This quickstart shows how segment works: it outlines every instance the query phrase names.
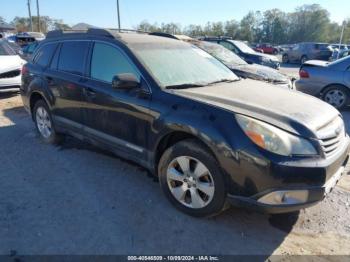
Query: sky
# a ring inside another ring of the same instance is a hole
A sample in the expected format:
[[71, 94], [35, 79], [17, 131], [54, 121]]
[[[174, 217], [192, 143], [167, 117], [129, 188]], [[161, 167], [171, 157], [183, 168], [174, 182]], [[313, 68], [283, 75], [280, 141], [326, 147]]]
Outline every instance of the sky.
[[[227, 21], [232, 19], [239, 20], [250, 11], [263, 11], [274, 8], [278, 8], [286, 12], [291, 12], [299, 5], [317, 3], [330, 12], [331, 20], [340, 23], [345, 19], [350, 17], [349, 0], [247, 0], [245, 1], [229, 0], [124, 0], [119, 0], [121, 13], [121, 28], [135, 28], [141, 21], [146, 20], [151, 23], [157, 22], [158, 24], [172, 22], [178, 23], [183, 26], [190, 24], [199, 24], [203, 25], [207, 22]], [[117, 23], [116, 0], [40, 0], [40, 14], [57, 19], [62, 19], [71, 26], [80, 22], [84, 22], [96, 26], [110, 28], [117, 27]], [[0, 0], [0, 14], [8, 23], [16, 16], [28, 16], [27, 0]], [[36, 16], [36, 0], [31, 0], [31, 6], [32, 14]]]

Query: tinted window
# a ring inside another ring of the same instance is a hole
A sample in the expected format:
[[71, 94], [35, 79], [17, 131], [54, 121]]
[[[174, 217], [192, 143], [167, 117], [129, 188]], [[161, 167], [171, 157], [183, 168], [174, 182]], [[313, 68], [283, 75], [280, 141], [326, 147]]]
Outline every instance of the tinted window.
[[106, 44], [100, 43], [96, 43], [93, 51], [91, 65], [91, 77], [95, 79], [104, 81], [108, 82], [112, 82], [113, 77], [118, 74], [125, 73], [132, 73], [138, 77], [139, 75], [126, 57], [119, 50], [112, 46]]
[[82, 75], [84, 71], [85, 58], [86, 58], [89, 42], [83, 41], [74, 41], [70, 42], [65, 42], [62, 44], [58, 65], [58, 69], [62, 71], [68, 72], [73, 74]]
[[50, 62], [52, 56], [56, 48], [57, 44], [47, 44], [43, 46], [42, 46], [37, 53], [34, 60], [34, 63], [44, 67], [48, 66]]

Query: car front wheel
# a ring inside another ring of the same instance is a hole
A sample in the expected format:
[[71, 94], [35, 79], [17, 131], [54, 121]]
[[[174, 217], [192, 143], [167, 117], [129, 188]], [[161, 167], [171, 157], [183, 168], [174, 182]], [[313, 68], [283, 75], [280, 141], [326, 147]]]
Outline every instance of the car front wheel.
[[222, 172], [216, 160], [208, 150], [200, 143], [194, 140], [186, 140], [176, 144], [165, 151], [159, 162], [158, 171], [161, 188], [166, 196], [174, 206], [189, 215], [199, 217], [214, 216], [224, 209], [226, 198], [226, 193], [224, 179]]
[[289, 63], [289, 58], [287, 54], [284, 54], [282, 57], [282, 62], [285, 63]]
[[54, 144], [61, 142], [63, 137], [55, 131], [54, 126], [50, 112], [49, 108], [44, 100], [40, 100], [38, 101], [37, 101], [34, 107], [33, 113], [35, 125], [38, 132], [43, 141], [47, 143]]

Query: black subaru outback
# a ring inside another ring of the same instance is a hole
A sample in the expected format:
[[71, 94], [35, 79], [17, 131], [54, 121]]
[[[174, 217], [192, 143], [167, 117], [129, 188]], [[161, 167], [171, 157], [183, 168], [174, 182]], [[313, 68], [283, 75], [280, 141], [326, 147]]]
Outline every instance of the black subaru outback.
[[84, 33], [55, 31], [49, 33], [46, 40], [40, 43], [30, 62], [23, 67], [21, 94], [25, 107], [32, 116], [39, 134], [46, 143], [58, 143], [66, 134], [91, 142], [111, 151], [123, 158], [134, 161], [145, 167], [159, 177], [161, 187], [167, 197], [177, 208], [193, 216], [206, 216], [219, 213], [229, 203], [272, 213], [289, 212], [310, 206], [320, 201], [330, 192], [342, 175], [348, 160], [349, 141], [342, 118], [338, 111], [324, 102], [310, 96], [277, 88], [268, 84], [252, 80], [241, 80], [220, 62], [199, 48], [180, 41], [146, 34], [97, 29], [91, 29]]

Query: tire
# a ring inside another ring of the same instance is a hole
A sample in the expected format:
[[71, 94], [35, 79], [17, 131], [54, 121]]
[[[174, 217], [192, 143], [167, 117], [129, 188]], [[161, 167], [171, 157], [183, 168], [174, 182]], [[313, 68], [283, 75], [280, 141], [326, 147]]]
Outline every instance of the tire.
[[285, 63], [289, 63], [289, 58], [287, 54], [284, 54], [282, 57], [282, 62]]
[[350, 96], [350, 93], [348, 89], [340, 85], [334, 85], [327, 87], [322, 93], [322, 100], [330, 104], [339, 110], [343, 109], [348, 105]]
[[278, 53], [278, 50], [274, 50], [273, 53], [275, 55], [279, 54]]
[[46, 143], [51, 144], [58, 144], [62, 142], [64, 137], [62, 136], [64, 135], [58, 134], [55, 130], [53, 120], [48, 106], [45, 101], [41, 100], [38, 100], [35, 104], [33, 111], [33, 118], [35, 123], [36, 129], [39, 134], [41, 139]]
[[[210, 152], [196, 140], [190, 139], [182, 141], [167, 149], [162, 156], [159, 162], [158, 170], [160, 185], [164, 194], [168, 199], [176, 208], [189, 215], [196, 217], [207, 217], [216, 215], [225, 209], [226, 195], [226, 190], [224, 176], [216, 160]], [[186, 171], [186, 163], [189, 168]], [[201, 191], [203, 189], [207, 192]], [[180, 167], [182, 166], [185, 171]]]
[[302, 56], [300, 61], [301, 65], [305, 63], [308, 59], [307, 56], [304, 55]]

